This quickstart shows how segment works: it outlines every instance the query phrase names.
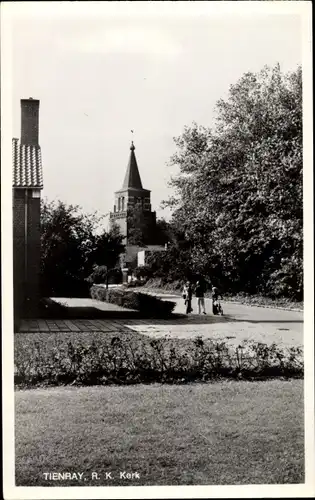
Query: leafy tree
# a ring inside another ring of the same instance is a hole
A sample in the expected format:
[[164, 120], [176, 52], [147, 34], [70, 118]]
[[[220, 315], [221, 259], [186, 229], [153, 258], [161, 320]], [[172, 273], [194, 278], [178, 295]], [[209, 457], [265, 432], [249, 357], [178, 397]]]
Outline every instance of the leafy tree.
[[128, 211], [127, 219], [128, 225], [128, 243], [131, 245], [135, 245], [145, 247], [148, 245], [164, 245], [168, 240], [168, 224], [164, 219], [160, 219], [155, 222], [152, 220], [151, 215], [144, 211], [141, 203], [136, 203], [134, 207]]
[[115, 268], [111, 268], [107, 266], [95, 266], [92, 273], [88, 276], [87, 280], [90, 285], [97, 284], [122, 283], [122, 273], [121, 269], [117, 267]]
[[99, 266], [105, 266], [109, 269], [113, 269], [117, 267], [120, 254], [124, 251], [125, 247], [122, 242], [123, 241], [123, 237], [120, 232], [119, 228], [116, 224], [112, 224], [110, 228], [109, 232], [104, 231], [99, 234], [95, 235], [95, 243], [93, 252], [92, 256], [93, 260], [93, 263]]
[[169, 243], [172, 236], [172, 230], [170, 225], [165, 219], [161, 218], [156, 220], [156, 224], [154, 229], [152, 232], [152, 241], [151, 239], [152, 244], [159, 245], [164, 245]]
[[83, 214], [79, 206], [67, 205], [61, 201], [55, 202], [49, 202], [43, 200], [41, 206], [41, 283], [43, 295], [87, 295], [89, 286], [85, 280], [91, 273], [95, 265], [105, 265], [113, 268], [123, 250], [122, 238], [114, 227], [109, 233], [101, 229], [103, 218], [95, 214]]
[[173, 222], [180, 228], [191, 245], [190, 257], [193, 270], [221, 282], [227, 289], [238, 291], [257, 292], [301, 298], [303, 290], [302, 185], [302, 73], [300, 68], [290, 74], [282, 74], [278, 65], [273, 68], [265, 68], [257, 74], [247, 73], [234, 85], [230, 87], [228, 99], [219, 101], [217, 105], [217, 120], [213, 130], [198, 126], [186, 127], [182, 136], [176, 139], [177, 151], [170, 161], [179, 167], [180, 174], [170, 181], [177, 195], [167, 202], [173, 209]]
[[150, 242], [149, 235], [150, 237], [150, 222], [146, 216], [141, 203], [139, 202], [134, 205], [134, 207], [128, 210], [127, 216], [128, 238], [128, 244], [133, 245], [144, 247]]
[[169, 224], [168, 229], [168, 240], [166, 252], [153, 252], [149, 254], [147, 259], [146, 274], [146, 278], [161, 278], [166, 283], [177, 281], [182, 281], [193, 278], [194, 274], [192, 269], [191, 252], [191, 243], [185, 238], [183, 233], [177, 230], [175, 226]]

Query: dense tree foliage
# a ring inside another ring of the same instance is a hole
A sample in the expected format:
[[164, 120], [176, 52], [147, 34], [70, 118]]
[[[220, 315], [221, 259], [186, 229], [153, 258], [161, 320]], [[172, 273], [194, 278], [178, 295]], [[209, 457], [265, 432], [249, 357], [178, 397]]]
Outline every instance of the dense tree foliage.
[[149, 241], [148, 237], [150, 228], [148, 221], [144, 214], [143, 208], [141, 203], [136, 203], [133, 208], [127, 211], [128, 240], [128, 244], [132, 245], [143, 246], [143, 247], [147, 245]]
[[43, 201], [41, 207], [41, 286], [43, 295], [85, 295], [88, 291], [88, 284], [86, 279], [97, 266], [115, 267], [121, 252], [123, 252], [122, 237], [115, 226], [108, 232], [102, 230], [102, 222], [103, 218], [93, 214], [84, 215], [79, 206], [67, 205], [61, 201], [55, 202]]
[[141, 203], [137, 203], [133, 208], [129, 210], [127, 215], [128, 225], [128, 244], [142, 247], [146, 247], [148, 245], [164, 245], [168, 240], [168, 227], [167, 222], [163, 219], [156, 220], [156, 224], [153, 224], [151, 218], [148, 217]]
[[101, 265], [101, 266], [96, 265], [93, 270], [91, 274], [88, 276], [87, 280], [90, 285], [97, 284], [120, 284], [122, 281], [122, 270], [118, 267], [111, 268], [111, 267]]
[[[217, 103], [217, 120], [213, 129], [198, 126], [186, 127], [182, 136], [175, 140], [177, 151], [170, 161], [179, 168], [179, 174], [170, 181], [177, 195], [166, 203], [173, 208], [173, 223], [184, 235], [187, 247], [186, 261], [192, 271], [209, 277], [227, 290], [267, 294], [273, 296], [285, 295], [301, 299], [303, 292], [303, 209], [302, 175], [303, 171], [302, 150], [302, 73], [300, 68], [290, 74], [282, 74], [278, 65], [273, 68], [265, 68], [257, 74], [247, 73], [234, 85], [230, 87], [228, 98]], [[168, 271], [174, 273], [179, 262], [176, 258]], [[176, 251], [176, 245], [172, 244], [169, 255]], [[163, 261], [166, 267], [168, 259]]]
[[176, 229], [175, 225], [169, 224], [167, 230], [167, 252], [153, 252], [147, 257], [146, 276], [149, 278], [157, 278], [162, 277], [165, 283], [171, 283], [178, 280], [193, 279], [194, 275], [191, 256], [192, 252], [192, 246], [190, 241], [186, 239], [184, 234]]

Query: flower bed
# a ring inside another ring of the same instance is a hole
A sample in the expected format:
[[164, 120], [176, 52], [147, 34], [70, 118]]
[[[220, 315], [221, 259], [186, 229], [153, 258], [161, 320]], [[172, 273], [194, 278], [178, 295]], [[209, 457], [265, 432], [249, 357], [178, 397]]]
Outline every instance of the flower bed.
[[90, 332], [80, 334], [67, 334], [63, 333], [46, 335], [36, 334], [18, 334], [15, 339], [15, 383], [19, 386], [58, 385], [94, 385], [150, 383], [181, 383], [227, 379], [243, 379], [252, 380], [281, 377], [290, 378], [294, 377], [303, 378], [303, 353], [301, 348], [280, 348], [274, 344], [270, 345], [254, 342], [244, 342], [237, 346], [231, 346], [224, 342], [216, 342], [199, 338], [182, 340], [167, 338], [153, 340], [138, 333], [122, 334], [103, 334]]
[[115, 304], [122, 307], [139, 311], [146, 317], [155, 317], [164, 318], [170, 316], [173, 311], [175, 306], [175, 302], [161, 300], [157, 297], [123, 288], [111, 288], [106, 291], [104, 287], [96, 285], [93, 285], [90, 290], [90, 294], [93, 299], [104, 301]]

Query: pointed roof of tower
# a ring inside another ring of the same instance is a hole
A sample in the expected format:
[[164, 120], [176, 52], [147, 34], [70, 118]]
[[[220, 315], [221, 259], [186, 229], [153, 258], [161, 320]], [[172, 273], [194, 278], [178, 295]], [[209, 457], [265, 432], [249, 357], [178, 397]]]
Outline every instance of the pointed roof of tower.
[[134, 152], [135, 148], [135, 147], [132, 140], [132, 142], [130, 148], [131, 151], [123, 184], [123, 189], [133, 188], [138, 189], [143, 189], [141, 180], [138, 168], [136, 157]]

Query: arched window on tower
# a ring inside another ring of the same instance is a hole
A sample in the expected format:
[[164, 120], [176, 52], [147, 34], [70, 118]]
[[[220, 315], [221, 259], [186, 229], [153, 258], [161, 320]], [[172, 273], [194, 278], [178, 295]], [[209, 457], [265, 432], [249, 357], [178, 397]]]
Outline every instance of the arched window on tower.
[[125, 207], [125, 199], [126, 198], [122, 197], [122, 211], [124, 211]]
[[118, 197], [118, 211], [122, 210], [121, 209], [121, 199], [122, 198]]

